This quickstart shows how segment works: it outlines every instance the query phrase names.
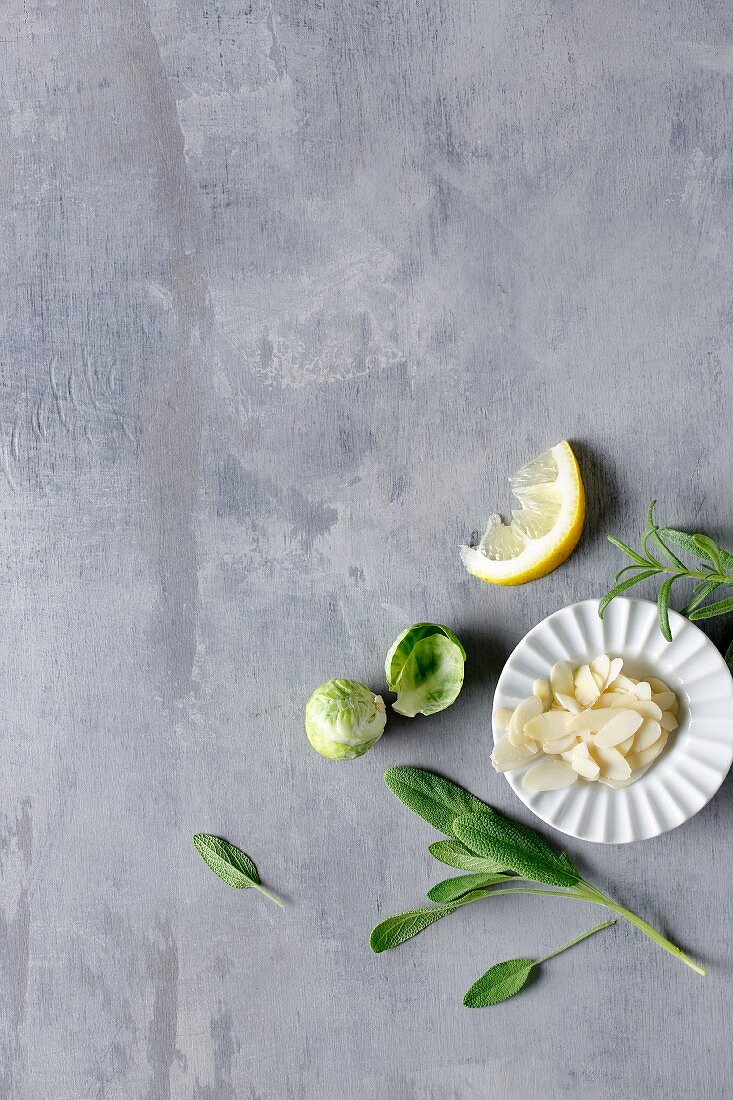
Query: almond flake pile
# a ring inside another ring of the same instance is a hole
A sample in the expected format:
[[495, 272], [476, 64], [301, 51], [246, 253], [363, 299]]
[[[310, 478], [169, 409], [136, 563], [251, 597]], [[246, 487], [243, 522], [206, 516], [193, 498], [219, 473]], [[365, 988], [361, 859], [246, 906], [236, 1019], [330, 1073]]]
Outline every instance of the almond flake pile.
[[573, 671], [565, 662], [558, 662], [552, 668], [549, 681], [539, 680], [533, 684], [533, 695], [521, 702], [513, 711], [498, 709], [494, 716], [497, 727], [507, 731], [494, 747], [491, 757], [494, 768], [500, 772], [510, 771], [536, 761], [523, 777], [522, 785], [528, 791], [545, 791], [566, 788], [580, 779], [590, 782], [598, 781], [615, 789], [630, 786], [663, 751], [670, 733], [677, 728], [678, 701], [674, 692], [661, 680], [654, 678], [638, 681], [622, 674], [623, 660], [603, 654]]

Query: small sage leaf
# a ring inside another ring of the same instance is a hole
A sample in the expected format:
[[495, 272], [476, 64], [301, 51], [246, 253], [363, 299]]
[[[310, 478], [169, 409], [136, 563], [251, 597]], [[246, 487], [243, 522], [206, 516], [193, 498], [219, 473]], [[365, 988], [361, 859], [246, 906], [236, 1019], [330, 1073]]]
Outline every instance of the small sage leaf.
[[197, 850], [210, 869], [226, 884], [237, 889], [254, 888], [282, 907], [283, 902], [263, 887], [255, 864], [248, 855], [227, 841], [209, 834], [196, 834], [192, 839]]
[[383, 921], [373, 929], [370, 938], [370, 947], [376, 954], [397, 946], [416, 935], [443, 917], [452, 913], [461, 906], [488, 896], [491, 892], [489, 888], [474, 890], [463, 896], [452, 904], [420, 908], [396, 915]]
[[498, 873], [508, 871], [508, 867], [493, 860], [476, 856], [457, 839], [437, 841], [431, 844], [428, 849], [433, 857], [440, 862], [456, 869], [471, 872]]
[[410, 809], [447, 836], [452, 836], [452, 820], [462, 815], [476, 813], [493, 814], [491, 808], [456, 784], [427, 770], [404, 766], [388, 768], [385, 774], [385, 781], [392, 792]]
[[530, 959], [512, 959], [494, 965], [475, 982], [466, 993], [463, 1002], [464, 1006], [474, 1008], [487, 1007], [501, 1002], [516, 994], [524, 987], [536, 962]]
[[439, 903], [450, 903], [477, 889], [486, 888], [501, 882], [513, 881], [517, 882], [516, 878], [499, 873], [493, 874], [472, 873], [452, 877], [441, 881], [435, 885], [427, 892], [427, 896], [431, 901]]

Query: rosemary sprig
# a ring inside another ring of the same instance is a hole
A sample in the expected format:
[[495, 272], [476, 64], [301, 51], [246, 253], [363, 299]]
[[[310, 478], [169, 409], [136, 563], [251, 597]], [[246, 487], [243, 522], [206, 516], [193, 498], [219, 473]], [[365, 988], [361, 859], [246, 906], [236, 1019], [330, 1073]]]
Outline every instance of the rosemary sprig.
[[[652, 501], [648, 510], [646, 527], [642, 535], [640, 552], [613, 536], [608, 536], [610, 542], [630, 558], [632, 563], [622, 568], [615, 576], [616, 584], [601, 600], [599, 610], [601, 619], [612, 600], [640, 582], [655, 576], [664, 576], [657, 597], [660, 630], [667, 641], [673, 640], [669, 619], [669, 604], [672, 587], [679, 580], [695, 580], [691, 597], [681, 613], [693, 621], [708, 619], [733, 612], [733, 596], [710, 603], [706, 602], [722, 585], [733, 589], [733, 554], [718, 545], [708, 536], [688, 533], [674, 528], [659, 526], [653, 517], [656, 501]], [[695, 559], [695, 568], [688, 567], [675, 551], [679, 550]], [[725, 654], [726, 663], [733, 669], [733, 641]]]

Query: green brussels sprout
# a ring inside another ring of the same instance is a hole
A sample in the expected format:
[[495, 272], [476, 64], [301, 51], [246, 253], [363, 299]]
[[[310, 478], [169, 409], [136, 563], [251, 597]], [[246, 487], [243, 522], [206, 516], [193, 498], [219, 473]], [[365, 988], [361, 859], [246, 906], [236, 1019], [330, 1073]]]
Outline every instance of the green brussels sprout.
[[386, 722], [386, 708], [382, 698], [360, 683], [344, 679], [334, 679], [319, 686], [311, 695], [306, 706], [305, 723], [308, 739], [315, 750], [328, 759], [353, 759], [366, 753], [382, 735]]
[[437, 624], [419, 623], [403, 631], [390, 649], [385, 662], [385, 673], [390, 690], [399, 694], [392, 706], [396, 712], [412, 718], [419, 713], [427, 715], [441, 711], [453, 703], [461, 690], [464, 677], [465, 650], [456, 635], [446, 627]]

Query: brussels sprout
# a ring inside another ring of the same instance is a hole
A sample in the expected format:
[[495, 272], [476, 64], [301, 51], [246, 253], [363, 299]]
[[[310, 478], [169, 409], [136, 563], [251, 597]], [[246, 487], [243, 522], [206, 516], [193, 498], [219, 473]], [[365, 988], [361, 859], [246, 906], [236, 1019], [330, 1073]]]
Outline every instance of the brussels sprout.
[[366, 753], [382, 735], [386, 722], [386, 709], [382, 698], [360, 683], [343, 679], [334, 679], [323, 684], [312, 693], [306, 705], [305, 720], [306, 732], [311, 745], [322, 755], [330, 759], [353, 759]]
[[421, 623], [408, 628], [397, 639], [386, 657], [385, 672], [390, 690], [399, 694], [392, 706], [395, 711], [406, 716], [413, 717], [420, 713], [427, 715], [441, 711], [453, 703], [461, 690], [464, 676], [465, 651], [456, 635], [446, 627], [437, 624]]

